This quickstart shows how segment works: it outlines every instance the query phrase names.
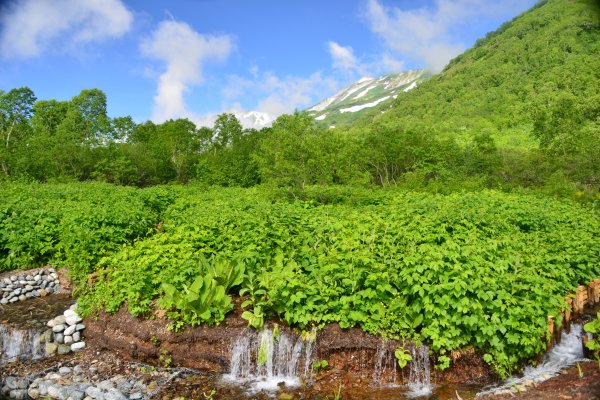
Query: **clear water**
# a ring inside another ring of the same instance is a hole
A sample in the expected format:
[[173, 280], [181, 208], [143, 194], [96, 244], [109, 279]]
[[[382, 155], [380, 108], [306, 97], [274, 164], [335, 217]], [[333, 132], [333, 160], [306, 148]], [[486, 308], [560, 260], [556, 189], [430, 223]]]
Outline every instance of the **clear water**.
[[295, 387], [301, 385], [303, 380], [309, 380], [312, 366], [315, 342], [310, 340], [304, 340], [297, 335], [282, 332], [278, 335], [274, 335], [271, 329], [265, 328], [261, 333], [247, 330], [237, 339], [232, 348], [230, 372], [222, 377], [226, 382], [239, 384], [248, 386], [251, 392], [265, 390], [269, 391], [276, 390], [282, 386], [289, 387]]
[[561, 332], [561, 342], [545, 354], [541, 362], [536, 366], [529, 366], [524, 369], [523, 376], [510, 378], [498, 386], [486, 389], [478, 395], [488, 394], [509, 389], [528, 381], [532, 381], [536, 383], [542, 382], [550, 378], [555, 375], [563, 369], [583, 360], [584, 362], [582, 341], [583, 329], [581, 324], [572, 324], [570, 333]]

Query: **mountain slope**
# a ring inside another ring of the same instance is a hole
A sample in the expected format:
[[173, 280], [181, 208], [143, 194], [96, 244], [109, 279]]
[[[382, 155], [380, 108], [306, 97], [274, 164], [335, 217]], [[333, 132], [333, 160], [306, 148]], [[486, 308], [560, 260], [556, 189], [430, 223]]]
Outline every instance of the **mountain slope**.
[[395, 125], [410, 129], [419, 129], [435, 134], [444, 134], [463, 140], [483, 132], [491, 135], [499, 144], [511, 147], [530, 147], [538, 145], [530, 134], [546, 119], [559, 118], [560, 102], [571, 104], [568, 112], [583, 116], [572, 123], [576, 126], [596, 120], [600, 98], [600, 4], [593, 0], [550, 0], [540, 2], [531, 9], [478, 41], [476, 45], [450, 62], [443, 72], [424, 82], [411, 92], [399, 95], [388, 112], [372, 112], [357, 124], [356, 129], [361, 130], [374, 123]]
[[318, 121], [329, 126], [352, 122], [364, 114], [366, 110], [388, 103], [400, 93], [407, 92], [413, 89], [421, 82], [430, 76], [425, 70], [410, 70], [395, 74], [389, 74], [379, 78], [365, 77], [343, 89], [339, 92], [320, 103], [308, 109], [307, 112]]

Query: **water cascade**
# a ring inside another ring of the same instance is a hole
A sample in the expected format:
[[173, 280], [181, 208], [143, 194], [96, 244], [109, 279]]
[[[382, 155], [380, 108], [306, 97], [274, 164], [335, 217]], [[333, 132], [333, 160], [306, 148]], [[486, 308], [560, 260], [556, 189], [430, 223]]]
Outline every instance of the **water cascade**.
[[9, 363], [21, 360], [36, 360], [45, 356], [46, 354], [40, 342], [40, 335], [36, 330], [23, 329], [19, 329], [9, 326], [0, 324], [0, 366]]
[[477, 394], [482, 395], [501, 392], [512, 389], [528, 382], [539, 383], [544, 381], [550, 378], [565, 368], [584, 360], [582, 341], [583, 329], [581, 324], [572, 324], [570, 334], [562, 330], [560, 343], [547, 352], [540, 363], [535, 367], [531, 366], [527, 366], [524, 370], [522, 377], [512, 377], [505, 381], [502, 385], [491, 388]]
[[419, 345], [421, 346], [411, 348], [411, 353], [412, 359], [410, 363], [410, 369], [408, 386], [409, 392], [405, 394], [410, 398], [414, 397], [427, 396], [431, 394], [434, 386], [431, 383], [430, 365], [429, 354], [429, 348], [424, 345]]
[[372, 381], [377, 386], [397, 385], [397, 361], [395, 357], [393, 349], [390, 349], [388, 342], [382, 341], [379, 345], [375, 357], [375, 362]]
[[268, 390], [275, 390], [283, 383], [289, 387], [301, 385], [301, 378], [308, 379], [311, 373], [315, 344], [314, 337], [306, 340], [294, 334], [275, 331], [266, 328], [261, 332], [245, 330], [232, 346], [230, 372], [223, 377], [226, 381], [249, 384], [253, 391]]

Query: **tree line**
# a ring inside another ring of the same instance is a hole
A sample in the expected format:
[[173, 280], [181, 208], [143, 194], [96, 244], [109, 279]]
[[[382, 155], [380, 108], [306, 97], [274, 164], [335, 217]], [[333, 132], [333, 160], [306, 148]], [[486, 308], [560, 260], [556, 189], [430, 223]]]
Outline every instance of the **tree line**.
[[472, 188], [558, 185], [559, 189], [579, 187], [597, 192], [599, 181], [598, 107], [586, 102], [583, 107], [573, 97], [561, 96], [533, 113], [534, 122], [531, 136], [541, 144], [536, 148], [526, 149], [498, 146], [493, 135], [486, 131], [484, 126], [468, 140], [436, 134], [435, 127], [407, 127], [407, 123], [386, 118], [339, 129], [330, 129], [319, 125], [305, 113], [283, 114], [270, 127], [259, 130], [244, 128], [233, 114], [225, 113], [218, 116], [213, 127], [198, 127], [188, 119], [169, 120], [159, 124], [150, 121], [135, 123], [130, 116], [113, 118], [107, 117], [105, 93], [98, 89], [85, 89], [68, 101], [38, 100], [31, 89], [24, 87], [0, 93], [0, 166], [2, 179], [40, 181], [77, 181], [96, 180], [117, 184], [143, 187], [157, 184], [198, 182], [209, 185], [248, 187], [261, 184], [284, 188], [294, 196], [301, 196], [307, 186], [348, 184], [393, 186], [440, 191]]

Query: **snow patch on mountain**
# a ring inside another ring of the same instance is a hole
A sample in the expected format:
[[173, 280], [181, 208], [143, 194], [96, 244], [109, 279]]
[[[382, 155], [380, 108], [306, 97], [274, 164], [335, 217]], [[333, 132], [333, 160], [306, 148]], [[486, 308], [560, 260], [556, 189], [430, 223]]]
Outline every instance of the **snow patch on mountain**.
[[352, 112], [356, 112], [361, 110], [367, 108], [373, 107], [382, 102], [390, 98], [390, 96], [386, 96], [370, 103], [363, 104], [341, 109], [340, 108], [340, 113]]

